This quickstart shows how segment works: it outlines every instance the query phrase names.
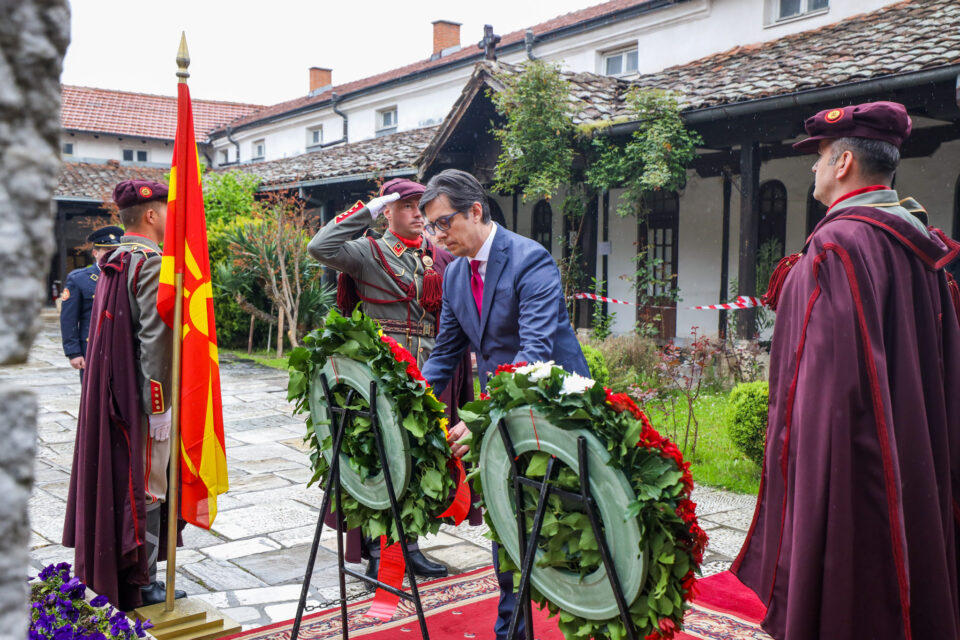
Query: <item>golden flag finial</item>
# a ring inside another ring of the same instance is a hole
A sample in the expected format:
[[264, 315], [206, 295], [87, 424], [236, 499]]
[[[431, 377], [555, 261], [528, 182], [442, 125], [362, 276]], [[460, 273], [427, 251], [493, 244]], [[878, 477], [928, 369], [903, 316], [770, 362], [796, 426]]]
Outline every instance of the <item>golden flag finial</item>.
[[190, 63], [189, 53], [185, 36], [185, 32], [182, 32], [176, 60], [178, 67], [177, 75], [179, 79], [179, 82], [186, 83], [189, 76], [188, 68]]

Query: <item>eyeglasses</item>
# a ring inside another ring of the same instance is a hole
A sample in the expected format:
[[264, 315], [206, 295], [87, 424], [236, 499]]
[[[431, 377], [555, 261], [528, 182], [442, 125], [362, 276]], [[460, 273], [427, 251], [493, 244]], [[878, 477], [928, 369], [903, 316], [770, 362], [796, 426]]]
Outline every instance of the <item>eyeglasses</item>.
[[434, 222], [425, 224], [424, 229], [429, 235], [435, 235], [437, 230], [444, 231], [450, 229], [452, 219], [456, 216], [460, 214], [467, 216], [469, 212], [453, 212], [451, 214], [437, 218]]

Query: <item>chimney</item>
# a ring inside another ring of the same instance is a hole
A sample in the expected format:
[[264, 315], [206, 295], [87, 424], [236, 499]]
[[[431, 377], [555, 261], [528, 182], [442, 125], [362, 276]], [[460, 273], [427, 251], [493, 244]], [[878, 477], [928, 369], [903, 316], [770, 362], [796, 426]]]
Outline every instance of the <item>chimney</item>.
[[460, 48], [460, 29], [461, 23], [443, 20], [438, 20], [433, 22], [433, 55], [435, 56], [452, 47]]
[[309, 71], [309, 90], [311, 94], [321, 89], [332, 86], [332, 69], [317, 67], [311, 67]]

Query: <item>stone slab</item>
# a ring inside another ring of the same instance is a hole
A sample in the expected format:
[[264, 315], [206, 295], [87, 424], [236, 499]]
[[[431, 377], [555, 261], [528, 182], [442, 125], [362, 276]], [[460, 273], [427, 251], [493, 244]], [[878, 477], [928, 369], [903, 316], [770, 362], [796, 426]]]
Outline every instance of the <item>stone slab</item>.
[[[280, 584], [293, 581], [302, 582], [307, 567], [309, 552], [309, 545], [301, 545], [295, 547], [235, 558], [234, 563], [269, 584]], [[320, 548], [317, 555], [314, 570], [314, 575], [329, 573], [337, 574], [337, 560], [336, 555]], [[325, 582], [316, 586], [328, 586]]]
[[[269, 473], [282, 477], [286, 477], [283, 472], [300, 471], [310, 471], [305, 466], [286, 458], [275, 457], [266, 459], [238, 461], [231, 466], [231, 470], [239, 470], [250, 474]], [[298, 480], [301, 482], [306, 480]]]
[[[272, 474], [264, 473], [255, 475], [236, 473], [231, 475], [229, 479], [230, 489], [235, 497], [244, 496], [250, 493], [287, 486], [290, 484], [288, 481]], [[250, 500], [242, 500], [246, 503]]]
[[235, 558], [252, 555], [275, 550], [282, 548], [281, 543], [266, 537], [257, 537], [252, 539], [240, 540], [235, 542], [225, 543], [201, 549], [202, 553], [211, 558], [219, 560], [229, 560]]
[[300, 597], [301, 585], [289, 585], [275, 586], [269, 587], [237, 590], [233, 595], [237, 604], [245, 606], [296, 600]]
[[465, 543], [456, 546], [433, 549], [424, 554], [433, 561], [442, 563], [448, 567], [452, 573], [460, 573], [492, 564], [492, 557], [490, 549], [482, 548], [472, 544]]
[[64, 523], [66, 503], [62, 500], [42, 490], [35, 488], [29, 500], [29, 513], [31, 530], [50, 540], [61, 540]]
[[209, 591], [221, 591], [266, 586], [266, 583], [229, 562], [209, 559], [181, 567], [183, 572], [188, 573]]
[[240, 539], [315, 523], [317, 516], [316, 511], [291, 499], [282, 502], [232, 510], [219, 514], [212, 527], [214, 531], [232, 540]]
[[243, 461], [262, 460], [265, 458], [278, 457], [291, 459], [299, 463], [306, 464], [309, 459], [304, 455], [295, 449], [275, 442], [253, 445], [247, 445], [230, 449], [229, 447], [226, 452], [228, 461], [235, 460]]
[[253, 607], [232, 607], [234, 608], [221, 609], [223, 614], [240, 623], [244, 624], [257, 621], [262, 617], [261, 611]]
[[707, 550], [715, 554], [721, 555], [732, 560], [737, 556], [743, 544], [745, 536], [743, 532], [724, 527], [720, 527], [710, 531]]
[[725, 526], [742, 531], [746, 533], [749, 529], [753, 519], [754, 511], [753, 507], [742, 508], [703, 516], [704, 522], [710, 522]]

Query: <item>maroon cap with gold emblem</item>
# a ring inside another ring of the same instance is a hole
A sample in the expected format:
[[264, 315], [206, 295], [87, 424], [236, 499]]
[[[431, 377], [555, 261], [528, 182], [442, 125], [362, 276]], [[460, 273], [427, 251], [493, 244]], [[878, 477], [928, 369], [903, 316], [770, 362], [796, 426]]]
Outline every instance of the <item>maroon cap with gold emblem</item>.
[[810, 137], [794, 144], [793, 148], [804, 153], [815, 153], [818, 149], [820, 140], [848, 137], [855, 137], [880, 140], [892, 144], [898, 148], [909, 137], [912, 127], [912, 122], [904, 106], [894, 102], [880, 101], [852, 106], [823, 110], [805, 121], [805, 129]]
[[154, 201], [167, 201], [168, 195], [168, 187], [160, 183], [142, 180], [127, 180], [117, 184], [113, 193], [113, 200], [119, 209], [125, 209], [142, 203]]
[[380, 191], [380, 196], [389, 195], [395, 193], [399, 195], [400, 199], [404, 199], [421, 196], [425, 190], [425, 186], [417, 182], [404, 178], [395, 178], [383, 184]]

